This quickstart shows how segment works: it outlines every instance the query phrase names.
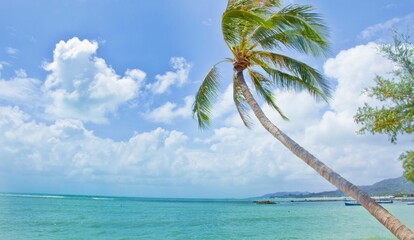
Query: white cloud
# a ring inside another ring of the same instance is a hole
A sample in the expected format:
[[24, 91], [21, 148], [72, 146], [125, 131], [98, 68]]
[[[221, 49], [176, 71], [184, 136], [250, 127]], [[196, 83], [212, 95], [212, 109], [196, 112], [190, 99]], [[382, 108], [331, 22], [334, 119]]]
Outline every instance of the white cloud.
[[18, 49], [10, 47], [6, 47], [5, 50], [7, 54], [11, 56], [15, 56], [18, 55], [19, 51]]
[[178, 118], [188, 118], [191, 116], [192, 112], [192, 105], [194, 101], [194, 97], [192, 96], [187, 96], [184, 100], [184, 104], [182, 107], [178, 107], [175, 103], [168, 102], [161, 106], [145, 114], [145, 118], [149, 120], [154, 122], [165, 123], [170, 123], [174, 120]]
[[0, 78], [1, 76], [1, 70], [3, 70], [4, 66], [11, 66], [11, 64], [5, 61], [0, 61]]
[[[204, 134], [205, 138], [201, 140], [181, 132], [159, 128], [134, 134], [129, 140], [121, 141], [98, 137], [86, 128], [78, 115], [80, 106], [62, 105], [71, 114], [58, 116], [79, 119], [60, 119], [50, 124], [39, 122], [17, 107], [0, 107], [0, 177], [10, 182], [14, 180], [24, 181], [26, 190], [30, 190], [38, 179], [46, 179], [43, 189], [54, 183], [70, 183], [87, 188], [88, 184], [104, 185], [116, 189], [111, 194], [125, 193], [144, 196], [193, 196], [244, 197], [262, 194], [267, 192], [301, 190], [316, 191], [333, 188], [268, 134], [257, 122], [251, 131], [243, 127], [233, 105], [230, 84], [218, 102], [218, 113], [213, 117], [220, 127]], [[277, 102], [292, 121], [284, 122], [269, 107], [262, 107], [272, 120], [292, 137], [335, 170], [357, 184], [368, 184], [378, 180], [401, 175], [402, 169], [396, 158], [411, 142], [390, 145], [386, 138], [375, 136], [361, 136], [354, 134], [358, 127], [353, 120], [356, 109], [367, 98], [360, 94], [365, 86], [371, 85], [374, 74], [385, 74], [394, 67], [377, 52], [377, 44], [372, 43], [345, 50], [325, 63], [325, 73], [338, 81], [331, 105], [314, 101], [308, 94], [276, 91]], [[136, 94], [139, 88], [130, 92], [117, 85], [117, 81], [135, 82], [137, 87], [146, 75], [138, 70], [130, 70], [122, 77], [117, 76], [105, 62], [95, 56], [97, 43], [77, 40], [73, 42], [61, 42], [61, 46], [56, 48], [56, 59], [46, 66], [52, 71], [44, 86], [46, 94], [56, 94], [61, 92], [65, 104], [81, 104], [73, 99], [78, 96], [87, 100], [85, 110], [96, 111], [91, 107], [103, 107], [103, 112], [94, 113], [101, 121], [109, 111], [110, 101], [105, 99], [111, 96], [120, 104]], [[169, 102], [148, 113], [147, 118], [153, 121], [168, 123], [176, 119], [190, 117], [193, 98], [186, 97], [182, 106]], [[113, 88], [129, 96], [124, 99], [113, 93]], [[126, 190], [120, 193], [115, 186], [121, 186]], [[94, 98], [101, 99], [96, 103], [87, 102]], [[90, 121], [97, 119], [84, 112]], [[59, 101], [52, 97], [55, 103]]]
[[234, 105], [233, 94], [233, 84], [229, 84], [223, 93], [219, 93], [217, 101], [213, 106], [212, 113], [212, 118], [214, 119], [222, 117], [235, 110], [236, 109]]
[[27, 74], [25, 70], [23, 69], [19, 69], [15, 71], [16, 76], [20, 78], [27, 78]]
[[180, 87], [188, 81], [189, 72], [191, 68], [191, 64], [188, 63], [185, 58], [181, 57], [174, 57], [170, 59], [170, 63], [172, 67], [175, 71], [173, 72], [169, 71], [162, 75], [156, 75], [155, 77], [156, 81], [152, 84], [148, 84], [147, 87], [156, 94], [162, 94], [169, 90], [169, 88], [175, 85]]
[[400, 22], [401, 22], [402, 19], [400, 18], [394, 18], [382, 23], [380, 23], [369, 27], [365, 29], [361, 32], [361, 37], [365, 39], [367, 39], [372, 38], [372, 37], [380, 32], [382, 33], [386, 31], [390, 31], [394, 25], [395, 25]]
[[136, 97], [139, 93], [140, 89], [143, 85], [146, 74], [142, 71], [137, 69], [127, 70], [123, 76], [117, 75], [113, 69], [106, 64], [105, 60], [96, 56], [96, 52], [98, 48], [98, 43], [94, 41], [82, 40], [82, 41], [75, 37], [66, 42], [60, 41], [55, 48], [52, 62], [45, 64], [44, 69], [51, 72], [48, 76], [44, 84], [44, 90], [46, 95], [52, 100], [52, 104], [46, 107], [46, 113], [53, 118], [71, 118], [98, 123], [105, 122], [107, 114], [115, 112], [119, 106]]
[[40, 93], [40, 89], [41, 83], [38, 79], [28, 78], [24, 70], [20, 69], [21, 70], [16, 71], [16, 76], [13, 78], [8, 80], [4, 79], [0, 79], [0, 100], [12, 103], [18, 103], [22, 104], [29, 103], [33, 105], [33, 102], [39, 101]]
[[261, 130], [249, 131], [245, 129], [227, 128], [217, 129], [208, 140], [209, 143], [195, 146], [189, 142], [189, 137], [179, 131], [169, 131], [159, 128], [147, 132], [137, 133], [127, 141], [117, 141], [97, 137], [83, 126], [82, 122], [75, 120], [59, 120], [50, 125], [38, 123], [17, 107], [0, 107], [0, 164], [0, 175], [9, 174], [18, 179], [28, 173], [34, 178], [42, 176], [59, 176], [57, 180], [68, 179], [80, 182], [84, 185], [93, 182], [113, 184], [132, 184], [137, 187], [142, 186], [154, 186], [151, 192], [145, 193], [156, 195], [159, 186], [170, 186], [169, 194], [174, 194], [174, 185], [186, 186], [195, 185], [215, 189], [219, 186], [244, 186], [270, 177], [291, 176], [291, 167], [306, 169], [298, 162], [286, 162], [280, 155], [281, 150], [270, 137], [263, 137]]
[[340, 112], [346, 112], [350, 114], [354, 114], [359, 106], [362, 106], [364, 102], [371, 101], [365, 94], [361, 94], [365, 88], [373, 84], [373, 80], [376, 75], [388, 75], [394, 68], [393, 64], [379, 53], [379, 45], [375, 43], [369, 43], [365, 45], [360, 45], [350, 49], [340, 52], [336, 57], [327, 60], [324, 66], [324, 70], [326, 75], [337, 80], [338, 84], [335, 91], [335, 95], [331, 105], [334, 110]]
[[412, 13], [408, 15], [400, 18], [396, 17], [382, 23], [379, 23], [368, 27], [361, 32], [360, 35], [361, 38], [367, 40], [371, 40], [375, 39], [382, 42], [385, 41], [385, 36], [390, 36], [391, 31], [395, 29], [399, 29], [399, 31], [405, 31], [408, 27], [413, 25], [414, 23], [414, 13]]

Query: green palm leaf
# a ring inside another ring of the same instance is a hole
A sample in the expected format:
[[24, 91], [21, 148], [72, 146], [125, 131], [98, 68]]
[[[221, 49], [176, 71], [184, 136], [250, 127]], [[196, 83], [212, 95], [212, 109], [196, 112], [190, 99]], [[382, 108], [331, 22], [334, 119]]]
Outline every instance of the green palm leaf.
[[275, 102], [275, 98], [273, 93], [271, 89], [272, 83], [272, 82], [260, 73], [259, 72], [248, 69], [249, 74], [252, 81], [258, 94], [265, 100], [267, 104], [271, 106], [273, 109], [277, 111], [284, 120], [288, 120], [288, 119], [282, 112]]
[[282, 45], [298, 51], [302, 53], [311, 54], [315, 56], [326, 55], [329, 49], [329, 45], [326, 39], [327, 33], [327, 29], [319, 15], [309, 11], [313, 8], [309, 6], [301, 6], [291, 5], [276, 12], [266, 19], [266, 27], [262, 26], [258, 26], [252, 33], [250, 38], [252, 42], [258, 44], [265, 49], [279, 49]]
[[243, 37], [253, 26], [267, 26], [266, 22], [261, 16], [256, 14], [252, 12], [241, 10], [229, 10], [223, 13], [222, 20], [222, 31], [225, 42], [229, 45], [239, 45], [244, 40]]
[[[260, 51], [255, 51], [253, 55], [252, 60], [255, 64], [263, 68], [280, 87], [293, 88], [297, 90], [305, 90], [315, 97], [328, 101], [331, 95], [331, 89], [326, 79], [315, 69], [302, 62], [283, 55], [270, 52]], [[286, 69], [289, 73], [280, 70], [282, 69]]]
[[302, 79], [285, 72], [276, 69], [268, 68], [264, 68], [265, 72], [271, 76], [271, 77], [277, 86], [282, 88], [291, 89], [298, 91], [306, 91], [315, 98], [318, 99], [320, 98], [328, 102], [329, 98], [330, 97], [325, 97], [325, 95], [321, 90], [321, 89], [314, 85], [310, 83], [303, 81]]
[[267, 13], [271, 8], [278, 7], [280, 7], [282, 1], [278, 0], [231, 0], [229, 1], [228, 2], [227, 9], [225, 10], [244, 9], [250, 9], [248, 10], [261, 9], [266, 10]]
[[217, 69], [216, 64], [210, 70], [203, 81], [196, 95], [194, 104], [193, 105], [193, 118], [197, 119], [199, 128], [203, 129], [207, 128], [210, 124], [210, 119], [211, 107], [217, 96], [217, 93], [219, 89], [219, 83], [218, 79], [220, 75]]

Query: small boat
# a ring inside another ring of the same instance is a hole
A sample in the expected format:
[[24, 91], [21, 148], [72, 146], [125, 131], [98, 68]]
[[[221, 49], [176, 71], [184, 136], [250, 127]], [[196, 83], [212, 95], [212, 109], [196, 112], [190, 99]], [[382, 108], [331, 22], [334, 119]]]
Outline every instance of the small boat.
[[377, 203], [382, 204], [389, 204], [393, 203], [393, 200], [376, 200]]
[[[345, 202], [345, 206], [359, 206], [362, 205], [355, 200], [350, 200], [346, 199]], [[379, 204], [392, 204], [393, 202], [393, 200], [391, 199], [376, 199], [375, 201]]]
[[345, 206], [359, 206], [362, 205], [357, 202], [358, 201], [353, 200], [349, 200], [351, 201], [345, 201]]
[[256, 201], [252, 201], [256, 204], [278, 204], [276, 202], [268, 200], [258, 200]]

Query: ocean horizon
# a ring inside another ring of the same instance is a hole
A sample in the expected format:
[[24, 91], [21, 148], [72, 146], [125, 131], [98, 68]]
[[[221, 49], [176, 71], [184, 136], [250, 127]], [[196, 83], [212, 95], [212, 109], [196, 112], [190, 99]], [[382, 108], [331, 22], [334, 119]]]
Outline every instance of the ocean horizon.
[[[186, 198], [160, 198], [50, 194], [10, 193], [0, 193], [0, 227], [1, 239], [9, 240], [28, 239], [183, 239], [371, 239], [394, 239], [396, 238], [361, 207], [346, 207], [342, 201], [328, 202], [291, 202], [292, 199], [274, 199], [279, 204], [271, 205], [257, 205], [252, 202], [253, 198], [242, 199]], [[410, 206], [403, 202], [397, 202], [383, 206], [410, 228], [414, 229], [414, 206]]]

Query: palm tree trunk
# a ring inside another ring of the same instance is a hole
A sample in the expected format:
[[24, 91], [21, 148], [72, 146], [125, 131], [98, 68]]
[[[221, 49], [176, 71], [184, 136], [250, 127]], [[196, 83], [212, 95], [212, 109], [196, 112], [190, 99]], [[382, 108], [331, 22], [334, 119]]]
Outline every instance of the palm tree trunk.
[[374, 216], [374, 217], [399, 239], [404, 240], [414, 240], [414, 233], [375, 201], [357, 187], [332, 170], [280, 130], [267, 118], [251, 93], [244, 79], [243, 72], [241, 71], [237, 71], [237, 76], [236, 80], [238, 82], [244, 97], [263, 127], [293, 153], [311, 167], [332, 184], [347, 195], [352, 197]]

